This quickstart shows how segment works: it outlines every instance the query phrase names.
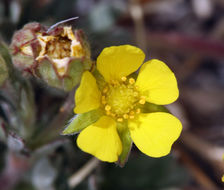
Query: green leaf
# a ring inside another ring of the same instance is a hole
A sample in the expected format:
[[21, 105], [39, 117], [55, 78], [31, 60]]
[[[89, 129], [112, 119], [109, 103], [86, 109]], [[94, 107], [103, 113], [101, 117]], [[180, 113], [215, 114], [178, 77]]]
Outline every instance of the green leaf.
[[129, 130], [127, 124], [127, 122], [122, 122], [124, 123], [117, 123], [117, 127], [118, 131], [122, 144], [122, 152], [119, 157], [118, 163], [120, 167], [123, 167], [127, 161], [129, 156], [130, 150], [131, 152], [132, 143], [132, 139], [131, 139]]
[[5, 61], [0, 54], [0, 85], [4, 83], [3, 82], [8, 78], [8, 72], [7, 67]]
[[72, 120], [71, 122], [65, 129], [62, 133], [64, 135], [70, 135], [75, 134], [79, 132], [85, 128], [86, 127], [97, 121], [102, 115], [102, 111], [100, 109], [96, 109], [82, 114], [75, 115]]
[[165, 112], [170, 113], [168, 109], [164, 106], [160, 105], [158, 105], [151, 103], [146, 102], [141, 108], [141, 110], [143, 113], [147, 113], [160, 112]]

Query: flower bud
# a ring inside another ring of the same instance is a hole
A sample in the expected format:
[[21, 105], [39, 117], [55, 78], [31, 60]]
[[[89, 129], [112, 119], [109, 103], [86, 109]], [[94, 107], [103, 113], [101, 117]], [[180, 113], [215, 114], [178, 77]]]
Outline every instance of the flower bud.
[[27, 25], [22, 29], [15, 33], [11, 46], [13, 57], [13, 62], [15, 66], [24, 72], [28, 72], [35, 76], [40, 78], [45, 81], [48, 85], [65, 90], [70, 90], [79, 83], [83, 71], [91, 68], [90, 52], [88, 43], [86, 42], [84, 34], [81, 30], [73, 30], [71, 26], [58, 26], [49, 31], [48, 31], [38, 23], [32, 23]]
[[46, 31], [39, 23], [30, 23], [26, 25], [20, 30], [15, 33], [12, 39], [11, 47], [10, 47], [12, 55], [13, 64], [20, 70], [28, 71], [28, 70], [32, 71], [35, 66], [36, 62], [35, 59], [38, 55], [41, 47], [37, 39], [36, 34]]

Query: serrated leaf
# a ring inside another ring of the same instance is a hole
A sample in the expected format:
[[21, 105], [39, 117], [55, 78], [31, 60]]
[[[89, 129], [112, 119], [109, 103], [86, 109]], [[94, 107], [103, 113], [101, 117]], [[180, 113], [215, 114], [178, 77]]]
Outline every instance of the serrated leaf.
[[151, 103], [146, 102], [142, 107], [141, 110], [143, 113], [147, 113], [160, 112], [165, 112], [169, 113], [169, 111], [165, 106], [159, 105], [158, 105]]
[[118, 131], [122, 144], [122, 152], [119, 157], [118, 163], [120, 167], [123, 167], [127, 161], [129, 156], [129, 154], [131, 150], [132, 144], [132, 140], [130, 136], [129, 130], [127, 124], [127, 122], [122, 122], [124, 123], [117, 123], [117, 127]]
[[62, 133], [64, 135], [68, 135], [75, 134], [79, 132], [86, 127], [97, 121], [102, 115], [102, 111], [98, 109], [97, 110], [93, 110], [89, 112], [81, 114], [79, 114], [73, 117], [71, 122]]

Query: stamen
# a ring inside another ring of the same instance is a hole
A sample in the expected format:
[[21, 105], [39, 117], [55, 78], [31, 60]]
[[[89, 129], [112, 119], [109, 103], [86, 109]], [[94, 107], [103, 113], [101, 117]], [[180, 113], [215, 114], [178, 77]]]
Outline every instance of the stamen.
[[134, 119], [136, 117], [134, 115], [130, 115], [129, 117], [130, 119]]
[[110, 111], [111, 110], [111, 106], [107, 105], [106, 104], [105, 109], [106, 111]]
[[139, 102], [139, 103], [143, 105], [144, 103], [145, 105], [146, 100], [147, 99], [143, 96], [141, 96]]
[[134, 88], [135, 90], [139, 90], [139, 87], [135, 85]]
[[138, 92], [134, 92], [133, 95], [135, 97], [136, 97], [140, 94]]
[[105, 105], [107, 102], [104, 100], [102, 100], [102, 104]]
[[101, 99], [102, 104], [104, 105], [108, 102], [106, 102], [106, 97], [104, 96], [102, 96]]
[[102, 96], [102, 100], [106, 100], [106, 96]]
[[137, 91], [138, 87], [134, 85], [136, 79], [132, 78], [128, 78], [124, 76], [119, 80], [113, 80], [107, 85], [103, 88], [102, 93], [101, 101], [105, 110], [105, 114], [113, 118], [118, 122], [123, 122], [124, 120], [133, 119], [137, 117], [137, 114], [141, 113], [140, 104], [145, 104], [146, 100], [146, 96], [141, 96], [139, 91]]
[[136, 114], [139, 114], [141, 111], [141, 109], [139, 108], [136, 109]]
[[123, 118], [118, 118], [117, 121], [119, 122], [123, 122]]
[[103, 89], [103, 93], [106, 94], [108, 91], [108, 87], [106, 87]]
[[135, 113], [133, 110], [129, 112], [130, 115], [134, 115]]
[[135, 79], [134, 78], [130, 78], [129, 80], [129, 84], [134, 84], [135, 83]]
[[111, 83], [114, 87], [118, 86], [119, 84], [120, 83], [116, 80], [112, 80]]
[[113, 117], [115, 117], [117, 115], [113, 113], [109, 114]]
[[124, 119], [128, 119], [129, 117], [129, 115], [128, 114], [124, 114], [123, 117]]
[[127, 77], [124, 76], [120, 79], [124, 82], [127, 80]]

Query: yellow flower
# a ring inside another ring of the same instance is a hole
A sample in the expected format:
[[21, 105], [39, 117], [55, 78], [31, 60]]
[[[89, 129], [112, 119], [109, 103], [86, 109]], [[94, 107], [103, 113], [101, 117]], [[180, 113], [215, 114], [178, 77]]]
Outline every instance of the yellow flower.
[[[93, 110], [99, 109], [104, 113], [97, 121], [82, 130], [77, 139], [77, 144], [83, 151], [91, 154], [103, 161], [112, 162], [118, 161], [119, 157], [124, 150], [123, 146], [124, 142], [120, 135], [121, 131], [126, 131], [140, 151], [151, 157], [159, 157], [167, 155], [170, 151], [172, 145], [179, 136], [182, 130], [182, 126], [179, 120], [169, 113], [161, 112], [147, 113], [143, 112], [145, 106], [148, 102], [159, 105], [165, 105], [174, 102], [178, 97], [179, 93], [175, 76], [169, 68], [161, 61], [155, 59], [148, 61], [141, 66], [144, 61], [145, 55], [139, 48], [129, 45], [107, 47], [104, 49], [97, 59], [97, 69], [104, 79], [103, 81], [95, 78], [91, 73], [87, 71], [83, 73], [82, 79], [79, 87], [76, 92], [75, 97], [76, 106], [73, 111], [78, 114], [89, 112]], [[139, 74], [136, 80], [129, 75], [136, 71], [141, 65]]]

